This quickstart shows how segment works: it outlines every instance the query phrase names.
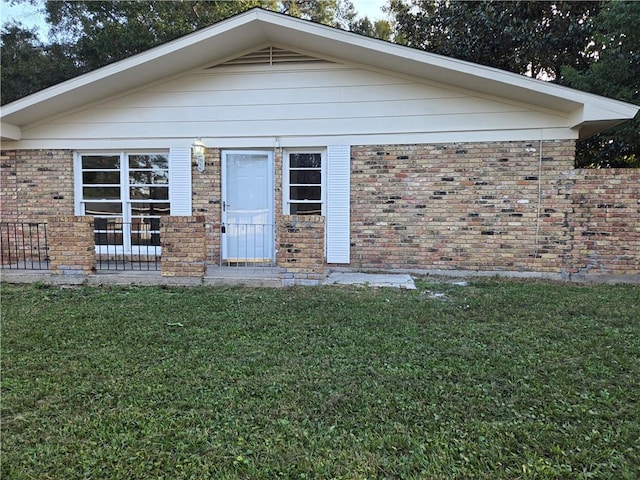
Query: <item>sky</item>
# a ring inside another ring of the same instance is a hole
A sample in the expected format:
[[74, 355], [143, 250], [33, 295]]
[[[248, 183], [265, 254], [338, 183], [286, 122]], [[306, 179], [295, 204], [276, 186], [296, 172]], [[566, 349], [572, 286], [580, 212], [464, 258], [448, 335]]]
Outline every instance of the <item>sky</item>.
[[[3, 24], [8, 20], [12, 19], [21, 23], [27, 28], [38, 27], [41, 40], [46, 40], [47, 25], [44, 21], [44, 17], [38, 10], [39, 7], [26, 3], [15, 5], [11, 5], [8, 0], [0, 0], [0, 18]], [[351, 0], [354, 5], [356, 11], [361, 17], [368, 16], [370, 20], [384, 18], [387, 16], [380, 10], [389, 0]]]

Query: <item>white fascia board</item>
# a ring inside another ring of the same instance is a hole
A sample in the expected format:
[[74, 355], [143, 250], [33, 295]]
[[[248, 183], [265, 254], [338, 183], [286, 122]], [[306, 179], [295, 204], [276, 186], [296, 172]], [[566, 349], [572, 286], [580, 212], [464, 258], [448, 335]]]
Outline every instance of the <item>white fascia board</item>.
[[[555, 140], [563, 139], [578, 140], [578, 130], [566, 128], [551, 128], [549, 129], [525, 129], [519, 130], [428, 132], [400, 133], [391, 134], [383, 133], [336, 135], [311, 135], [307, 136], [283, 135], [278, 137], [245, 135], [236, 137], [202, 137], [201, 139], [208, 147], [229, 148], [252, 148], [303, 147], [314, 147], [337, 144], [366, 145], [415, 144], [520, 141]], [[17, 149], [60, 149], [83, 150], [123, 150], [180, 147], [193, 142], [193, 137], [183, 138], [108, 138], [68, 139], [26, 139], [19, 141], [3, 142], [3, 148], [8, 150]]]
[[0, 137], [4, 140], [20, 140], [22, 135], [20, 127], [4, 122], [0, 122]]

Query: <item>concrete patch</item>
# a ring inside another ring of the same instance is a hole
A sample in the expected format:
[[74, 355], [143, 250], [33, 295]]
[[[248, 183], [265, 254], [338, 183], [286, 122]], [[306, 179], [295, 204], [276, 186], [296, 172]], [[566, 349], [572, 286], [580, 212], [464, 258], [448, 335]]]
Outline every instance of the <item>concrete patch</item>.
[[414, 290], [416, 287], [411, 276], [407, 274], [376, 274], [352, 272], [332, 272], [322, 282], [323, 285], [359, 285], [377, 287], [390, 287]]

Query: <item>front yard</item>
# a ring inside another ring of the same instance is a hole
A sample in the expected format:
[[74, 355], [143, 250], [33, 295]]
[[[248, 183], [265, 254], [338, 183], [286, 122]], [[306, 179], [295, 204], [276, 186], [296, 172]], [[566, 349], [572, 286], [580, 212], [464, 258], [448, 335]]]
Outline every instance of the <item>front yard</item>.
[[556, 478], [637, 479], [640, 475], [640, 286], [579, 286], [554, 283], [483, 280], [464, 286], [424, 279], [416, 292], [332, 287], [281, 289], [214, 288], [69, 288], [2, 285], [2, 479], [201, 479], [313, 479], [489, 479]]

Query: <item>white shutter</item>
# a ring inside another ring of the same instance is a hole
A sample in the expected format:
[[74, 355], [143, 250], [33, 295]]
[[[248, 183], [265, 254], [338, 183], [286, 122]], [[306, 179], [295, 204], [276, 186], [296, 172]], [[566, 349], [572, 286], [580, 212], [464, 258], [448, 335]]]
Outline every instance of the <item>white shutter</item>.
[[191, 151], [190, 147], [180, 147], [178, 148], [171, 148], [170, 153], [169, 168], [170, 172], [169, 187], [170, 191], [171, 215], [176, 216], [188, 216], [192, 215], [192, 191], [191, 168]]
[[350, 263], [350, 145], [345, 145], [327, 146], [327, 191], [326, 226], [326, 254], [328, 263]]

